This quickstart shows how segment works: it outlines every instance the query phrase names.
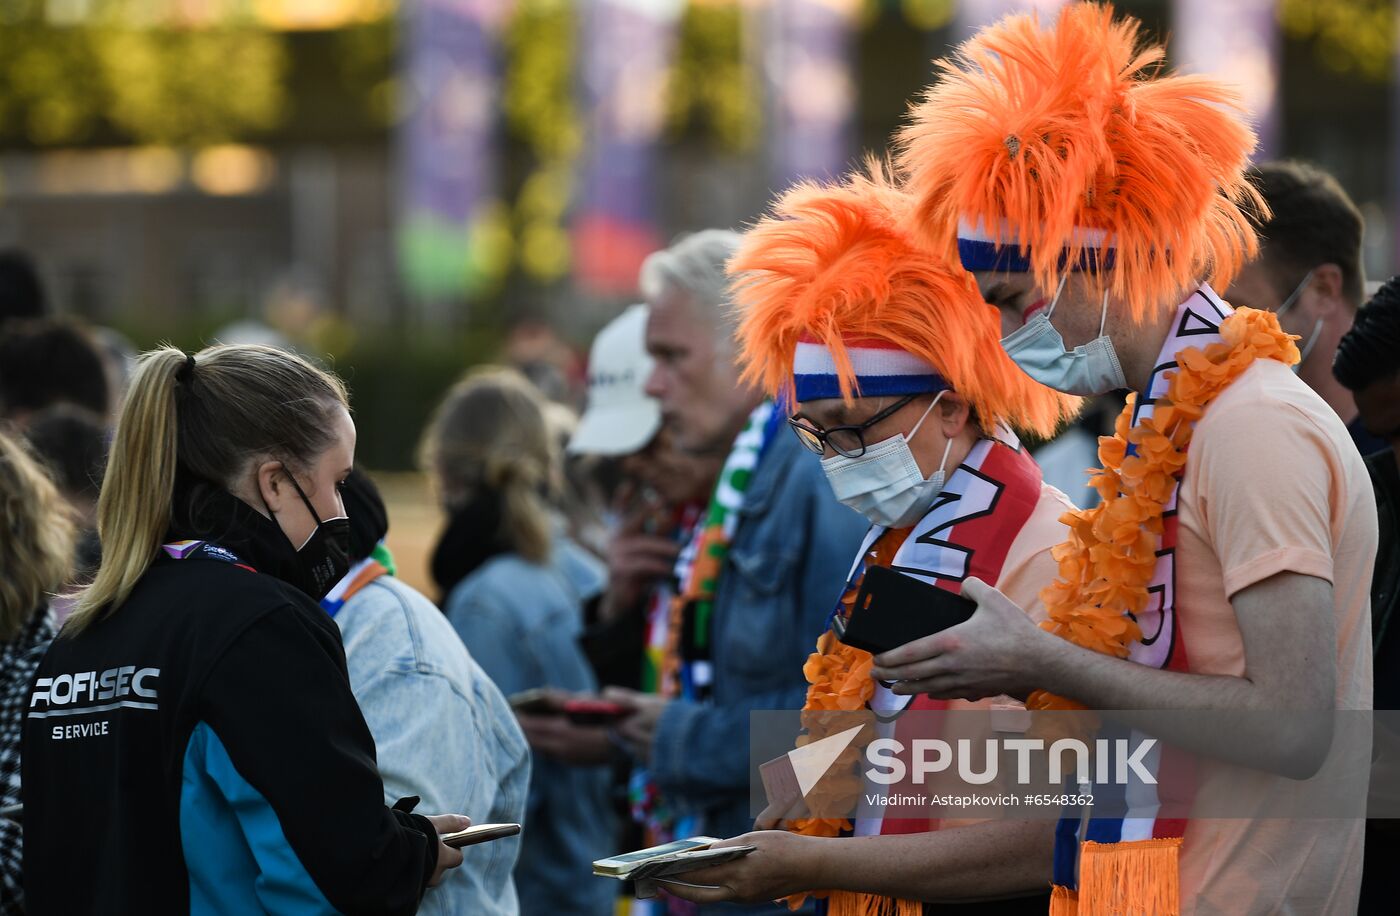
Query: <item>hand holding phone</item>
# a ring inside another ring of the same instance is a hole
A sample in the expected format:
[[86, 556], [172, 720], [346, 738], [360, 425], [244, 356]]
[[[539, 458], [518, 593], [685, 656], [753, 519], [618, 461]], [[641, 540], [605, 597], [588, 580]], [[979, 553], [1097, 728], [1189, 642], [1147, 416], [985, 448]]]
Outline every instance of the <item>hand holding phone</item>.
[[845, 644], [877, 655], [967, 621], [977, 609], [976, 603], [950, 591], [885, 567], [870, 567], [866, 571], [848, 620], [836, 619], [836, 635]]
[[529, 715], [558, 715], [563, 713], [563, 704], [568, 698], [569, 694], [544, 687], [538, 687], [522, 691], [508, 696], [507, 702], [515, 713]]
[[563, 713], [576, 725], [603, 725], [610, 724], [626, 717], [632, 713], [633, 707], [621, 702], [590, 697], [575, 697], [563, 702]]

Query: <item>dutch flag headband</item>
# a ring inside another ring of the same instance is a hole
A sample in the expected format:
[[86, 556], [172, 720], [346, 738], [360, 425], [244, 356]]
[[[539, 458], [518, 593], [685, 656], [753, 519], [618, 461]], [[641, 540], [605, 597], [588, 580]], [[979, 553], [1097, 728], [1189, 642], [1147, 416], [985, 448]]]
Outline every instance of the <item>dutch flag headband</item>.
[[[963, 219], [958, 224], [957, 237], [958, 253], [963, 268], [969, 271], [1032, 272], [1030, 249], [1021, 249], [1018, 232], [1003, 219], [1000, 233], [991, 233], [982, 222]], [[1066, 246], [1061, 253], [1059, 269], [1094, 272], [1099, 269], [1112, 269], [1114, 257], [1114, 246], [1105, 243], [1106, 235], [1105, 230], [1089, 228], [1075, 228], [1070, 243], [1079, 249], [1078, 256], [1074, 258], [1072, 247]]]
[[[927, 361], [884, 340], [851, 338], [845, 341], [846, 351], [856, 377], [856, 387], [860, 397], [901, 395], [936, 392], [951, 388]], [[805, 335], [797, 342], [794, 363], [794, 397], [797, 402], [842, 397], [835, 360], [829, 348], [814, 337]]]

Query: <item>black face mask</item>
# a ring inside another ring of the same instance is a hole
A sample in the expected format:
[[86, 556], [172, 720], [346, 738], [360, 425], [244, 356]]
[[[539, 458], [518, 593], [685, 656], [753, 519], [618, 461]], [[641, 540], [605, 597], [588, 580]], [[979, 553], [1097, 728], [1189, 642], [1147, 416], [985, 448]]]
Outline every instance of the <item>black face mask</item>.
[[349, 570], [351, 565], [349, 555], [351, 529], [348, 517], [344, 516], [322, 520], [292, 474], [288, 474], [293, 486], [317, 524], [313, 532], [301, 546], [296, 548], [300, 580], [292, 583], [316, 600], [322, 599]]

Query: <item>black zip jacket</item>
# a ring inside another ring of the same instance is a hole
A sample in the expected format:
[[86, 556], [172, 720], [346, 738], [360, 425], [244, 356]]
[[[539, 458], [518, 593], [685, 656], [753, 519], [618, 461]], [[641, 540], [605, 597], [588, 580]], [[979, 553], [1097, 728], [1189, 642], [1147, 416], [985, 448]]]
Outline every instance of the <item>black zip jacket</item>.
[[29, 700], [23, 738], [24, 878], [27, 911], [33, 916], [52, 914], [279, 913], [414, 913], [437, 862], [436, 833], [426, 818], [386, 807], [371, 734], [351, 693], [338, 629], [316, 603], [281, 579], [296, 579], [296, 554], [274, 523], [222, 491], [202, 493], [198, 520], [177, 522], [170, 539], [213, 538], [220, 549], [197, 548], [188, 559], [158, 558], [123, 605], [76, 636], [59, 636], [40, 665]]

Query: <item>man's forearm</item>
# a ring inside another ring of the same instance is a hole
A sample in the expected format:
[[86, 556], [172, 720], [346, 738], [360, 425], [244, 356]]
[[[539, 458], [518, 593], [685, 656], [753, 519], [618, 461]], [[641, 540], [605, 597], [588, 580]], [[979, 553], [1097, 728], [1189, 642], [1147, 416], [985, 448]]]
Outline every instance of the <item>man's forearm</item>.
[[1042, 650], [1042, 662], [1038, 667], [1040, 686], [1049, 692], [1074, 699], [1092, 709], [1119, 709], [1168, 710], [1201, 709], [1240, 710], [1253, 708], [1260, 699], [1251, 682], [1239, 677], [1202, 675], [1158, 669], [1088, 650], [1061, 639], [1047, 640]]
[[1244, 713], [1230, 718], [1228, 734], [1179, 717], [1121, 716], [1128, 725], [1146, 725], [1159, 740], [1208, 756], [1296, 778], [1306, 778], [1323, 761], [1331, 736], [1324, 715], [1300, 715], [1286, 722], [1270, 717], [1246, 714], [1280, 709], [1280, 696], [1243, 677], [1194, 674], [1159, 669], [1102, 654], [1059, 640], [1046, 648], [1044, 664], [1039, 667], [1045, 689], [1096, 710], [1168, 711], [1193, 710]]
[[815, 889], [835, 889], [930, 902], [952, 902], [1022, 896], [1049, 888], [1051, 880], [1054, 820], [997, 821], [916, 834], [813, 840], [811, 856], [805, 866]]

